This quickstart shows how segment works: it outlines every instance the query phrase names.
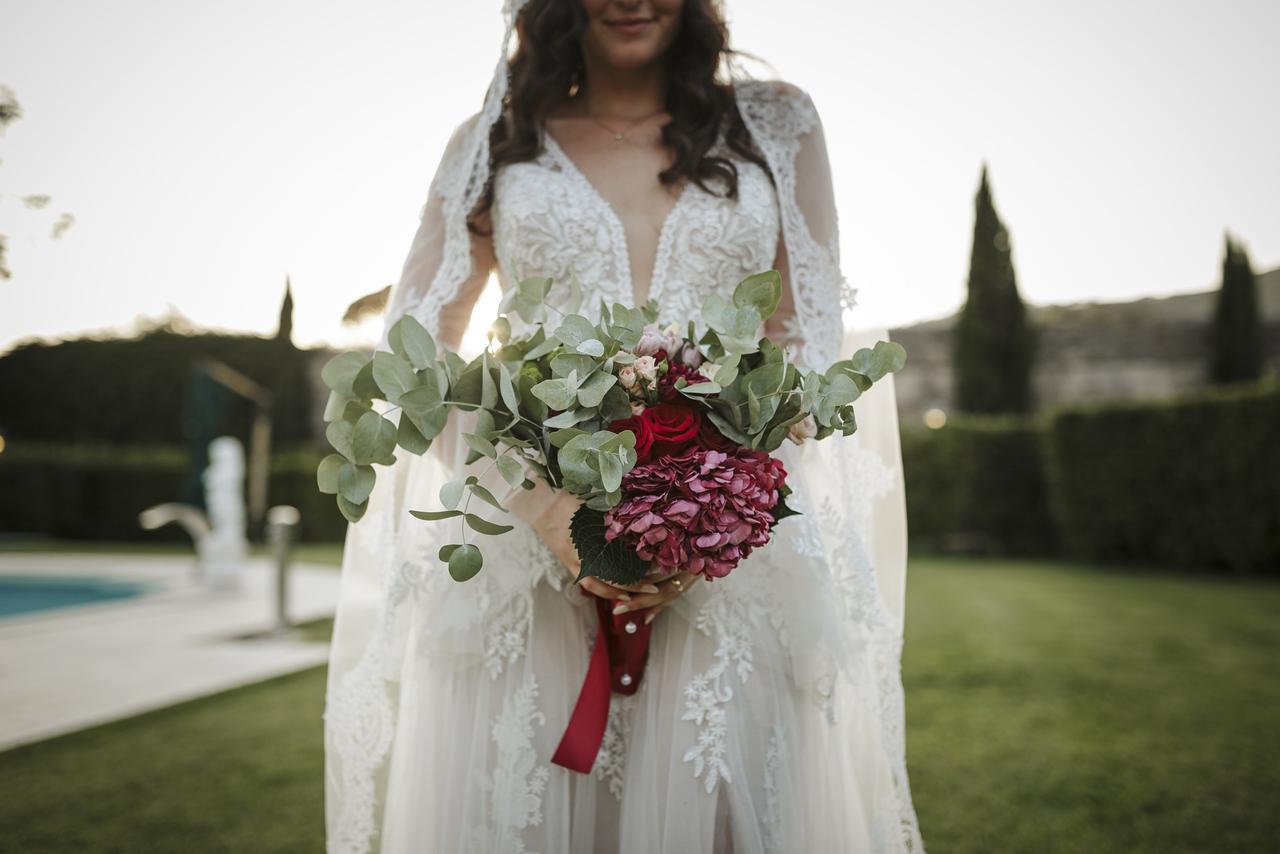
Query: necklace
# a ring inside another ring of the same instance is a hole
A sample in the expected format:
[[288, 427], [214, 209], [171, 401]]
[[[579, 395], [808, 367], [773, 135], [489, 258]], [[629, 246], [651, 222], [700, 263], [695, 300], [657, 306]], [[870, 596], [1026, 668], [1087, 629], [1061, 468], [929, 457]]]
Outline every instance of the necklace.
[[631, 131], [641, 124], [661, 114], [664, 110], [659, 110], [632, 122], [620, 131], [610, 126], [593, 114], [588, 113], [587, 116], [611, 134], [616, 141], [623, 141], [627, 133]]

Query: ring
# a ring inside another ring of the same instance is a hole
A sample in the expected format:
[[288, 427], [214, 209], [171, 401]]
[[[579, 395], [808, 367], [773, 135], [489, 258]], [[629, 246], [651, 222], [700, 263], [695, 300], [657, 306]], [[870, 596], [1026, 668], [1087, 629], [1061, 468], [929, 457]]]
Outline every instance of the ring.
[[679, 578], [673, 576], [670, 580], [672, 585], [678, 592], [683, 593], [684, 588], [683, 583]]

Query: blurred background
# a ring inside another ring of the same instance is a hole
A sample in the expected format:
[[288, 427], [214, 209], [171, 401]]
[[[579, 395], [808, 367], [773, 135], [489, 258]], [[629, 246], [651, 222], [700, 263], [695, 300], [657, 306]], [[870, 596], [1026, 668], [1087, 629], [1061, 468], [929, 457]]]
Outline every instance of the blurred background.
[[[734, 42], [810, 93], [824, 120], [841, 220], [843, 268], [859, 295], [846, 326], [886, 329], [910, 354], [896, 381], [911, 539], [905, 672], [910, 772], [925, 841], [932, 851], [1222, 852], [1280, 850], [1280, 681], [1280, 160], [1277, 156], [1280, 6], [1270, 0], [890, 3], [736, 0], [727, 4]], [[435, 165], [454, 126], [478, 108], [502, 32], [499, 2], [223, 2], [0, 0], [0, 851], [315, 851], [323, 848], [321, 719], [325, 652], [345, 522], [314, 480], [324, 448], [320, 368], [338, 349], [371, 347], [381, 329], [377, 295], [397, 278]], [[493, 282], [475, 312], [470, 344], [481, 341], [499, 296]]]

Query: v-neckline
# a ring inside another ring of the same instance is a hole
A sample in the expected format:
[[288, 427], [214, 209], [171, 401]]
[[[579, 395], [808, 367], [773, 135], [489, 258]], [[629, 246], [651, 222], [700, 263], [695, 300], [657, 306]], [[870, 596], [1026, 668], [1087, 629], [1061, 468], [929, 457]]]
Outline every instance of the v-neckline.
[[[616, 252], [620, 252], [622, 265], [626, 275], [626, 283], [632, 307], [640, 307], [631, 262], [630, 243], [625, 226], [613, 207], [602, 195], [548, 130], [544, 129], [544, 136], [548, 148], [562, 163], [564, 167], [606, 213], [614, 229], [617, 242]], [[646, 301], [657, 298], [659, 287], [659, 267], [664, 264], [670, 251], [669, 245], [672, 238], [670, 228], [677, 212], [689, 191], [689, 181], [685, 182], [673, 204], [663, 218], [651, 268]]]

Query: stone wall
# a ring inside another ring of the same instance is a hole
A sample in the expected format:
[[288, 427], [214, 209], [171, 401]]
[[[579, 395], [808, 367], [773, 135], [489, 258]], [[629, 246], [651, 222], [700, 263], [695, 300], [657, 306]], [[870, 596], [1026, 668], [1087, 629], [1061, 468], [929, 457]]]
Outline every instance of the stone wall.
[[[1090, 303], [1028, 307], [1042, 337], [1033, 381], [1040, 407], [1120, 399], [1159, 399], [1204, 385], [1208, 359], [1208, 333], [1217, 291], [1149, 298], [1123, 303]], [[903, 426], [920, 426], [925, 412], [933, 407], [949, 412], [952, 405], [951, 337], [957, 315], [891, 330], [890, 337], [908, 350], [908, 367], [894, 378], [899, 411]], [[1258, 276], [1264, 357], [1270, 371], [1280, 374], [1280, 268]]]

